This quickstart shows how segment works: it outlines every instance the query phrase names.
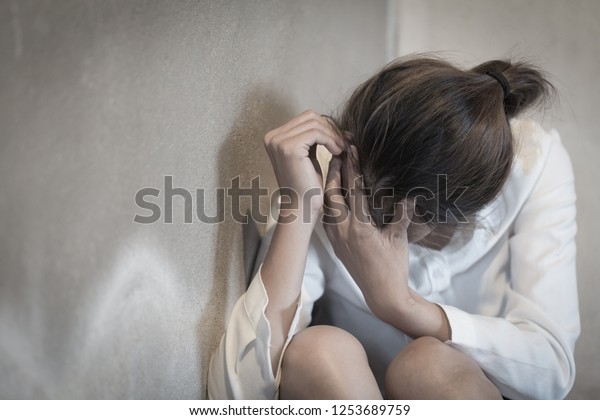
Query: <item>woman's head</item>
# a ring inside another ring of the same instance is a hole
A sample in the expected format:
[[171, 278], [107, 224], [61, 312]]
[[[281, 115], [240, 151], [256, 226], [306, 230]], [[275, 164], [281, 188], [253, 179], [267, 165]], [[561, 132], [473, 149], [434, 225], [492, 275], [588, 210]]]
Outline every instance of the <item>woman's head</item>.
[[[527, 64], [504, 61], [489, 61], [469, 70], [462, 70], [440, 59], [419, 56], [395, 60], [358, 87], [348, 100], [335, 122], [337, 127], [357, 149], [353, 164], [357, 172], [363, 176], [363, 185], [371, 195], [369, 211], [375, 225], [381, 228], [390, 222], [395, 204], [405, 199], [414, 202], [415, 216], [430, 229], [442, 226], [454, 229], [472, 219], [476, 213], [497, 196], [509, 175], [514, 153], [513, 139], [508, 121], [529, 106], [545, 97], [552, 87], [540, 71]], [[505, 78], [511, 88], [507, 97], [498, 76]]]

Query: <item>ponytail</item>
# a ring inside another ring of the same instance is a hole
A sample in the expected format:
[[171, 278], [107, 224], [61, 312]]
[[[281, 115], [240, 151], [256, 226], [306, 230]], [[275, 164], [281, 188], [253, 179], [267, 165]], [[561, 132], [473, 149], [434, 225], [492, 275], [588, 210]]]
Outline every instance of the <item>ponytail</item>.
[[[502, 93], [504, 109], [508, 119], [512, 118], [531, 106], [539, 103], [550, 96], [554, 91], [554, 87], [546, 78], [541, 70], [525, 62], [520, 62], [512, 63], [508, 61], [498, 60], [492, 60], [475, 67], [471, 71], [488, 77], [487, 86], [490, 92], [494, 90], [499, 91], [494, 95], [499, 97]], [[506, 90], [498, 80], [494, 80], [496, 75], [499, 75], [505, 79], [509, 87], [506, 95], [503, 95]]]

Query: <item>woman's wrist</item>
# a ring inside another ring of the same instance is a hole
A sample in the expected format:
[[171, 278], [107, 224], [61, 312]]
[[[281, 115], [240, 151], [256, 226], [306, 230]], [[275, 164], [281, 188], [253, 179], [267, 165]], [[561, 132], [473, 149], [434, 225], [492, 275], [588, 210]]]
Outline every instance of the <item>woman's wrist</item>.
[[311, 224], [303, 223], [300, 217], [286, 223], [282, 222], [280, 217], [274, 231], [270, 246], [263, 262], [261, 274], [269, 299], [270, 310], [276, 309], [281, 310], [294, 306], [301, 288], [309, 245], [314, 228]]
[[[271, 273], [276, 266], [280, 274], [271, 278], [268, 274], [269, 280], [273, 280], [281, 287], [290, 291], [300, 288], [304, 273], [305, 265], [311, 238], [314, 230], [314, 224], [303, 222], [302, 217], [296, 214], [287, 213], [279, 216], [275, 229], [271, 243], [263, 264], [267, 273]], [[287, 278], [286, 282], [281, 282], [283, 278]]]
[[302, 226], [312, 231], [314, 228], [320, 217], [321, 212], [320, 208], [316, 209], [309, 207], [300, 206], [299, 208], [280, 208], [277, 223], [281, 225], [289, 225]]
[[438, 305], [425, 299], [412, 290], [407, 288], [408, 292], [404, 291], [394, 294], [391, 299], [387, 299], [383, 304], [373, 305], [376, 309], [373, 313], [379, 318], [410, 336], [414, 338], [429, 336], [437, 338], [441, 341], [451, 340], [451, 329], [447, 318], [443, 309]]
[[[382, 320], [398, 328], [397, 321], [403, 317], [403, 312], [410, 303], [412, 299], [408, 287], [404, 288], [401, 288], [391, 291], [380, 290], [377, 296], [372, 293], [364, 294], [367, 304], [375, 315]], [[376, 290], [378, 288], [371, 288]]]

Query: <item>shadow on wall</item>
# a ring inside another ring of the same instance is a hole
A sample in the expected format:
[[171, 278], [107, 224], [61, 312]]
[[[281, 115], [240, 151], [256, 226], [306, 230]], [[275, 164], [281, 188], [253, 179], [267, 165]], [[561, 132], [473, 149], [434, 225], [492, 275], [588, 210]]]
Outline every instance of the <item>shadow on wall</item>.
[[[248, 217], [248, 223], [242, 224], [232, 218], [231, 200], [226, 195], [224, 202], [225, 221], [217, 225], [213, 271], [214, 280], [208, 293], [207, 306], [203, 309], [198, 328], [198, 339], [200, 346], [200, 363], [202, 367], [201, 390], [201, 398], [206, 398], [206, 377], [211, 357], [219, 343], [228, 319], [228, 302], [235, 302], [247, 285], [260, 239], [259, 231], [252, 217]], [[231, 187], [231, 180], [239, 176], [241, 188], [248, 188], [253, 177], [260, 176], [260, 188], [269, 188], [269, 195], [277, 185], [263, 143], [264, 135], [270, 130], [282, 124], [293, 116], [293, 107], [283, 99], [279, 93], [268, 87], [261, 85], [250, 88], [240, 106], [240, 111], [219, 152], [217, 182], [219, 187]], [[240, 213], [247, 216], [252, 214], [249, 200], [241, 200]], [[262, 196], [260, 208], [263, 215], [270, 210], [270, 200]]]

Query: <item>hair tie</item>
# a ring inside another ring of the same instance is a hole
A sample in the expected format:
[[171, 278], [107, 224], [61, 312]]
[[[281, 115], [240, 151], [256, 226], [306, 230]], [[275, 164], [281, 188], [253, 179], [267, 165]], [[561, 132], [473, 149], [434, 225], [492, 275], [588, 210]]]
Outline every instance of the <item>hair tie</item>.
[[503, 74], [492, 71], [486, 71], [486, 74], [492, 77], [498, 81], [502, 87], [504, 94], [504, 100], [505, 100], [509, 97], [510, 93], [510, 86], [508, 81]]

